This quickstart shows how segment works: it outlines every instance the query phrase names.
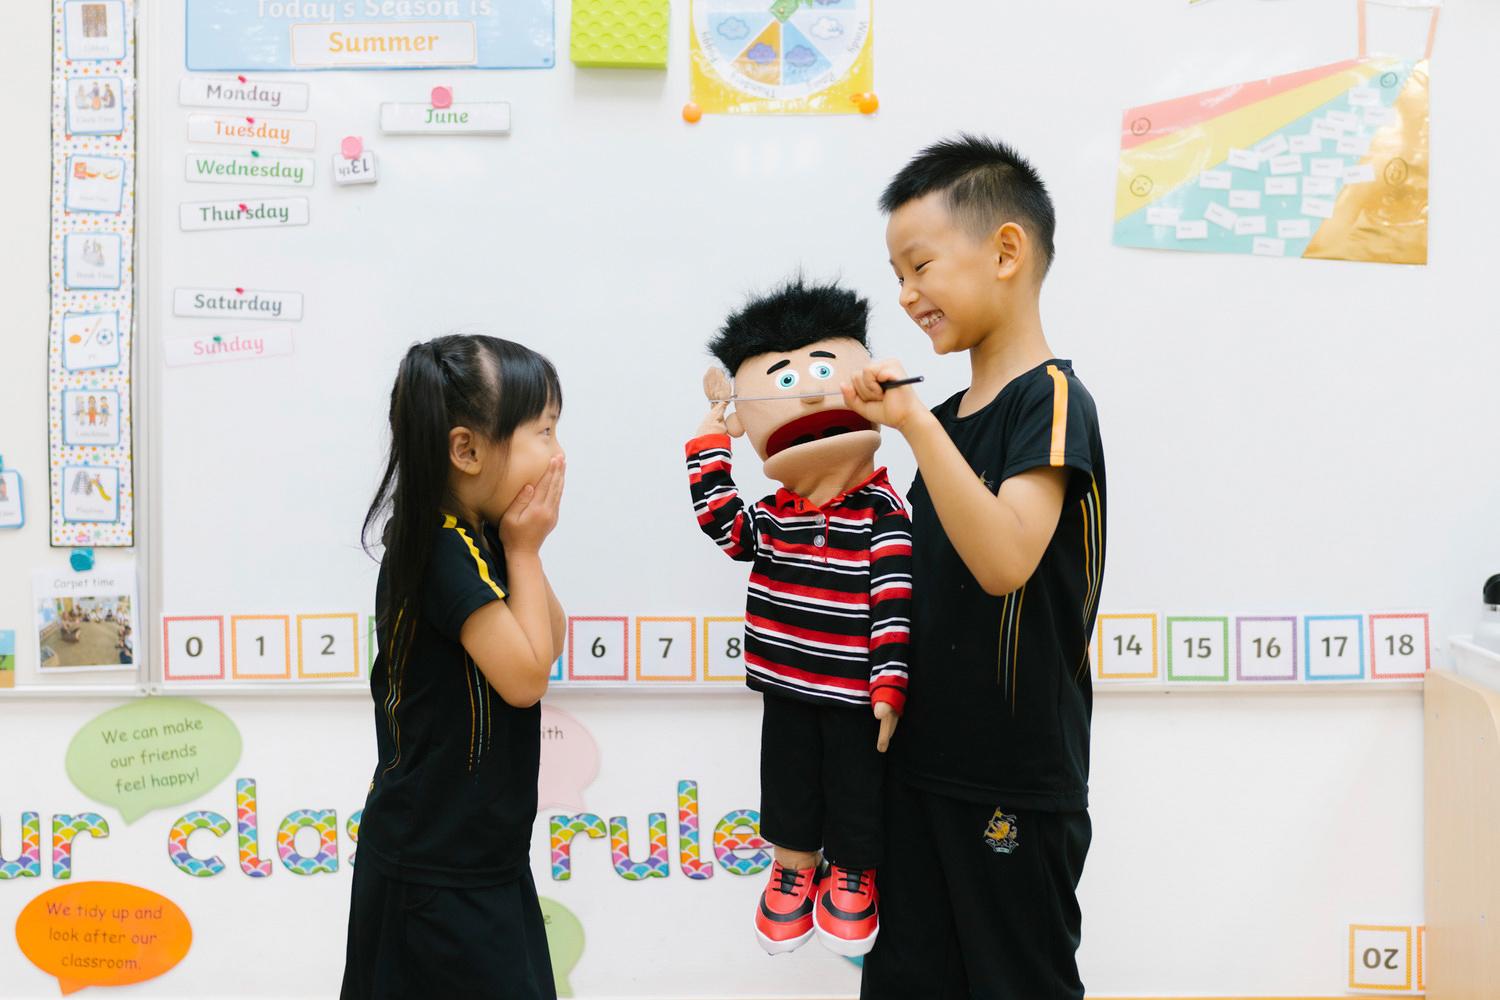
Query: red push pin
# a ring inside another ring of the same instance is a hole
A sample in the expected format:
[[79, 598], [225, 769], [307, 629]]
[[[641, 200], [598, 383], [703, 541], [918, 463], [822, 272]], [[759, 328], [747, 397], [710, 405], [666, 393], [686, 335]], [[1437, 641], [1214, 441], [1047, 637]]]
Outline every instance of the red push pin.
[[245, 120], [250, 124], [255, 124], [255, 118], [247, 116]]
[[237, 80], [242, 84], [248, 83], [246, 76], [242, 74], [237, 76]]
[[342, 139], [341, 144], [341, 152], [344, 157], [351, 160], [357, 159], [363, 154], [363, 147], [362, 138], [358, 136], [347, 136]]
[[452, 103], [452, 89], [446, 86], [436, 86], [432, 88], [430, 98], [432, 107], [439, 110], [449, 108]]

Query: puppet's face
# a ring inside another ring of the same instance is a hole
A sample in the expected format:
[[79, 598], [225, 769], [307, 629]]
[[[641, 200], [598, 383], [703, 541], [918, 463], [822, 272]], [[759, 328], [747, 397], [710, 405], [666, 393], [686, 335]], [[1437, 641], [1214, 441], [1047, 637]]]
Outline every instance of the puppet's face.
[[[871, 457], [879, 446], [880, 434], [871, 424], [845, 407], [838, 387], [870, 363], [870, 353], [854, 339], [830, 338], [791, 352], [762, 354], [745, 360], [735, 374], [734, 389], [737, 398], [727, 422], [732, 435], [746, 435], [763, 461], [767, 477], [785, 483], [799, 478], [821, 465]], [[797, 398], [812, 393], [832, 393], [824, 396]]]

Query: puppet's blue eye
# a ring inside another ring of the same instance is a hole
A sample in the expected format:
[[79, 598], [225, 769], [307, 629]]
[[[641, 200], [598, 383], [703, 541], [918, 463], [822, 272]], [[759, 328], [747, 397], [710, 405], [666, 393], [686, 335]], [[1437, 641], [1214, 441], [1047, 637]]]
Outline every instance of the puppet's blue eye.
[[831, 378], [834, 372], [832, 366], [826, 363], [816, 363], [809, 368], [810, 374], [817, 379], [824, 380]]
[[796, 372], [788, 370], [780, 374], [777, 378], [777, 384], [780, 389], [789, 389], [795, 386], [798, 381], [798, 376]]

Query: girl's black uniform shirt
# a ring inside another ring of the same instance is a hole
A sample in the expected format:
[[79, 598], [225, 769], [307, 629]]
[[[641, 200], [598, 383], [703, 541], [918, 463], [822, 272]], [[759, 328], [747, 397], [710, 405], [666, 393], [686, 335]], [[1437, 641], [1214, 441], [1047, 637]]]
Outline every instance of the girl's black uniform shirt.
[[377, 585], [378, 650], [371, 677], [379, 757], [361, 821], [358, 862], [370, 864], [389, 877], [422, 884], [463, 887], [512, 881], [527, 866], [531, 833], [536, 813], [540, 739], [540, 705], [519, 709], [504, 703], [460, 644], [460, 631], [470, 615], [486, 604], [506, 597], [501, 542], [493, 526], [484, 526], [483, 548], [472, 526], [449, 515], [438, 528], [421, 598], [420, 619], [408, 654], [392, 650], [392, 624], [386, 616], [389, 594], [384, 564]]

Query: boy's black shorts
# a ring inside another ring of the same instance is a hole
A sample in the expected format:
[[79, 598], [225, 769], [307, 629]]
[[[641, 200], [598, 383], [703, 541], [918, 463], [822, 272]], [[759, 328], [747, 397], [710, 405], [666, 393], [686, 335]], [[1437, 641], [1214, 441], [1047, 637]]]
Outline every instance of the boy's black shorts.
[[887, 783], [887, 859], [877, 876], [881, 926], [877, 942], [863, 965], [861, 1000], [1015, 1000], [1072, 1000], [1085, 996], [1074, 956], [1080, 940], [1081, 916], [1075, 893], [1092, 835], [1088, 812], [1039, 812], [959, 800], [912, 787], [894, 771]]
[[371, 864], [357, 864], [354, 870], [346, 958], [341, 999], [436, 997], [451, 1000], [556, 1000], [556, 993], [543, 920], [532, 875], [528, 869], [512, 882], [464, 889], [409, 883], [384, 876]]
[[816, 852], [821, 849], [830, 862], [853, 868], [879, 867], [883, 858], [883, 790], [886, 769], [885, 756], [876, 749], [879, 725], [869, 706], [822, 705], [767, 693], [764, 698], [761, 750], [761, 835], [772, 844], [793, 851]]

